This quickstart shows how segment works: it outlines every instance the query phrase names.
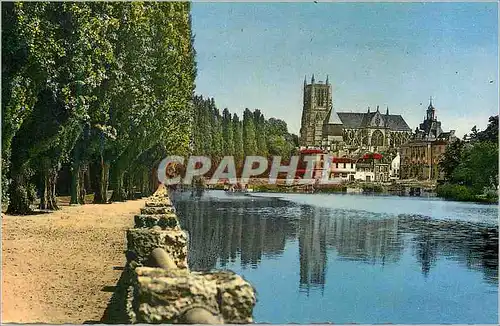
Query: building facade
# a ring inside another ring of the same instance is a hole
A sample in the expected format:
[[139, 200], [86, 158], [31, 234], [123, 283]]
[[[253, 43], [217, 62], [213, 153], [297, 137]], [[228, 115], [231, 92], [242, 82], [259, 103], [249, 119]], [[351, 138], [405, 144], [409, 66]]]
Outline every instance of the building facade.
[[447, 145], [451, 142], [457, 139], [454, 129], [448, 132], [444, 132], [441, 128], [441, 122], [437, 120], [436, 110], [433, 106], [431, 99], [423, 121], [417, 129], [410, 141], [401, 147], [401, 165], [400, 169], [401, 179], [435, 180], [439, 180], [443, 178], [443, 174], [439, 169], [439, 162], [446, 149]]
[[393, 159], [391, 163], [390, 172], [390, 179], [392, 180], [396, 180], [400, 178], [400, 167], [401, 159], [399, 151], [398, 151], [396, 155]]
[[379, 105], [373, 113], [369, 107], [366, 113], [335, 112], [333, 108], [332, 86], [327, 78], [325, 84], [321, 81], [316, 82], [313, 74], [310, 85], [304, 79], [303, 97], [303, 107], [299, 142], [302, 147], [309, 148], [321, 148], [332, 151], [341, 151], [350, 154], [361, 151], [369, 151], [373, 152], [386, 150], [390, 148], [398, 148], [409, 140], [411, 133], [411, 129], [401, 115], [394, 115], [389, 113], [389, 107], [385, 113], [380, 112]]
[[[304, 78], [303, 97], [303, 109], [302, 114], [300, 136], [299, 141], [302, 146], [307, 147], [319, 147], [323, 139], [323, 129], [328, 116], [332, 109], [332, 86], [330, 85], [327, 77], [325, 84], [321, 81], [315, 82], [314, 74], [311, 80], [311, 84], [307, 84]], [[341, 129], [332, 130], [332, 136], [334, 134], [340, 138], [342, 131]]]
[[358, 162], [356, 167], [355, 180], [357, 181], [361, 181], [372, 182], [375, 180], [374, 167], [372, 163], [364, 162]]
[[330, 179], [339, 179], [343, 181], [354, 181], [356, 172], [356, 161], [352, 159], [348, 158], [342, 158], [334, 157], [330, 165]]

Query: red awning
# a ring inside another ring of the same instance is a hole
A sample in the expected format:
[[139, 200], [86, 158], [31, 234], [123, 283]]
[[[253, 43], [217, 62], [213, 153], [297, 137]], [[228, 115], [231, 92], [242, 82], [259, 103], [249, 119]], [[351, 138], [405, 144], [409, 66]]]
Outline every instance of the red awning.
[[368, 153], [363, 156], [363, 159], [373, 159], [378, 160], [382, 159], [383, 156], [381, 154], [377, 153]]
[[354, 160], [349, 158], [343, 157], [333, 157], [332, 159], [332, 163], [350, 163], [354, 162]]
[[302, 154], [319, 154], [324, 153], [324, 151], [320, 149], [304, 149], [299, 152]]

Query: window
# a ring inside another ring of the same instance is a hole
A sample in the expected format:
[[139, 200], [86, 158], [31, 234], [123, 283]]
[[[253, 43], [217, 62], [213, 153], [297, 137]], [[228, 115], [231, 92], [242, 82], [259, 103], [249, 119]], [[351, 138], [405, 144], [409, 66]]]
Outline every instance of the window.
[[345, 170], [346, 166], [346, 163], [343, 163], [343, 167]]
[[351, 169], [355, 168], [353, 167], [353, 163], [351, 163]]
[[354, 181], [354, 176], [352, 173], [350, 176], [349, 174], [349, 179], [350, 181]]
[[370, 176], [366, 176], [366, 181], [369, 182], [371, 181], [371, 177]]
[[342, 177], [345, 178], [347, 178], [347, 173], [342, 173]]
[[338, 169], [338, 164], [337, 162], [335, 167]]

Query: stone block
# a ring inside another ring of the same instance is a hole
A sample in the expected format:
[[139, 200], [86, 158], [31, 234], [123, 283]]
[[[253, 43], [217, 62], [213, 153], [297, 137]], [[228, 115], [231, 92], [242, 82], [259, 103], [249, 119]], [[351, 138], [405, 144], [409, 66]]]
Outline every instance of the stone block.
[[160, 226], [161, 229], [167, 229], [180, 230], [179, 222], [176, 215], [172, 213], [167, 214], [145, 215], [135, 215], [134, 218], [135, 224], [135, 228], [151, 228], [155, 226]]
[[167, 270], [156, 268], [140, 267], [135, 269], [135, 276], [132, 281], [134, 289], [133, 303], [127, 307], [133, 307], [134, 311], [129, 313], [138, 323], [178, 323], [183, 314], [188, 310], [194, 308], [202, 308], [215, 315], [221, 316], [226, 324], [251, 323], [253, 310], [256, 301], [255, 292], [252, 286], [238, 275], [228, 271], [203, 273], [199, 272], [190, 273], [186, 270]]
[[165, 186], [164, 184], [160, 184], [157, 189], [153, 194], [152, 197], [167, 197], [168, 195], [168, 190]]
[[175, 213], [175, 208], [172, 206], [168, 206], [166, 207], [147, 207], [141, 208], [140, 213], [141, 211], [141, 215], [149, 215], [164, 214]]
[[151, 198], [151, 197], [146, 200], [145, 205], [147, 207], [168, 207], [172, 206], [171, 200], [167, 197]]
[[147, 265], [151, 252], [156, 248], [162, 248], [171, 256], [178, 268], [183, 269], [187, 269], [188, 267], [187, 259], [188, 237], [187, 233], [181, 230], [158, 230], [158, 228], [150, 229], [137, 228], [127, 230], [127, 262], [129, 263], [134, 262], [140, 266], [144, 266]]
[[136, 277], [133, 281], [134, 293], [134, 297], [132, 305], [136, 322], [141, 323], [179, 323], [184, 313], [190, 309], [195, 308], [203, 308], [215, 315], [220, 315], [217, 302], [217, 288], [216, 283], [206, 278], [201, 275], [191, 274], [185, 270], [175, 270], [167, 271], [162, 269], [146, 268], [136, 268]]
[[226, 323], [238, 324], [243, 323], [253, 323], [253, 311], [256, 301], [256, 297], [255, 290], [250, 283], [245, 280], [239, 275], [229, 271], [214, 271], [216, 272], [199, 273], [208, 279], [216, 282], [218, 289], [218, 295], [219, 309]]

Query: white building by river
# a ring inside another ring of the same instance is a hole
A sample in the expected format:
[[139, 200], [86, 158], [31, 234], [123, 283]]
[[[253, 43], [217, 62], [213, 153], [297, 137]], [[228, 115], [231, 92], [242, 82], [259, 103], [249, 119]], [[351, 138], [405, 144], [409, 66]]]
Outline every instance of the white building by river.
[[400, 178], [400, 168], [401, 158], [399, 152], [399, 150], [394, 158], [391, 163], [390, 170], [390, 179], [392, 180], [396, 180]]

